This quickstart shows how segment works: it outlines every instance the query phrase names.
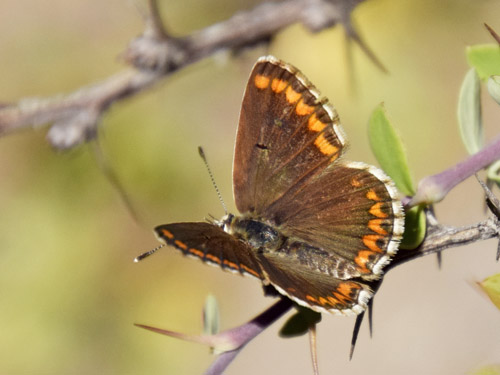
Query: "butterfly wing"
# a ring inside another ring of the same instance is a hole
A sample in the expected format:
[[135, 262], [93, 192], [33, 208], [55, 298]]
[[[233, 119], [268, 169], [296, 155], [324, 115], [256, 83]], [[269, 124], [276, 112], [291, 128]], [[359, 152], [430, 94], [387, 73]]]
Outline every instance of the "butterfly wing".
[[159, 240], [182, 251], [183, 254], [193, 256], [200, 259], [204, 262], [214, 265], [219, 266], [223, 269], [244, 274], [248, 274], [261, 279], [263, 278], [260, 265], [248, 245], [223, 231], [221, 228], [213, 224], [202, 222], [197, 222], [193, 223], [178, 223], [162, 225], [155, 228], [155, 232]]
[[326, 312], [341, 315], [353, 315], [358, 314], [365, 310], [368, 302], [373, 293], [370, 283], [359, 279], [341, 280], [326, 273], [314, 271], [302, 264], [292, 257], [284, 257], [276, 253], [258, 254], [261, 266], [267, 280], [282, 294], [290, 298], [302, 306], [308, 307], [318, 312]]
[[404, 221], [402, 206], [396, 198], [397, 192], [393, 184], [381, 170], [361, 163], [347, 162], [340, 162], [324, 170], [321, 174], [304, 184], [292, 194], [286, 194], [265, 209], [263, 215], [277, 225], [284, 234], [293, 238], [298, 238], [308, 244], [326, 251], [339, 262], [332, 275], [345, 280], [349, 278], [358, 277], [373, 279], [382, 275], [382, 269], [396, 252], [403, 233]]
[[319, 173], [333, 161], [339, 157], [345, 144], [345, 139], [335, 110], [325, 102], [320, 100], [318, 92], [301, 73], [294, 68], [273, 57], [269, 56], [258, 60], [250, 76], [243, 100], [236, 140], [233, 168], [233, 189], [237, 208], [241, 213], [249, 212], [259, 216], [265, 208], [285, 194], [289, 193]]

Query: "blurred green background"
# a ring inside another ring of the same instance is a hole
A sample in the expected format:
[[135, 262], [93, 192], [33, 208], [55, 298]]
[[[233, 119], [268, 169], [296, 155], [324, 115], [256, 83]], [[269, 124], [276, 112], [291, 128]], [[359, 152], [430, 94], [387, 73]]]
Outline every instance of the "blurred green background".
[[[467, 157], [456, 126], [456, 102], [460, 85], [467, 68], [464, 51], [466, 45], [493, 41], [482, 25], [485, 21], [500, 33], [500, 2], [492, 0], [403, 1], [393, 0], [369, 0], [355, 11], [354, 19], [364, 37], [391, 73], [383, 75], [355, 46], [354, 51], [354, 86], [349, 77], [343, 28], [339, 27], [313, 35], [298, 25], [283, 31], [268, 48], [258, 46], [235, 57], [222, 53], [180, 71], [147, 92], [114, 105], [102, 121], [99, 142], [140, 216], [136, 223], [98, 166], [93, 149], [87, 145], [66, 153], [55, 153], [45, 141], [45, 127], [0, 138], [0, 374], [200, 374], [212, 360], [207, 348], [150, 333], [133, 326], [135, 322], [191, 333], [201, 332], [201, 310], [206, 295], [214, 292], [220, 303], [223, 329], [245, 322], [271, 304], [255, 280], [234, 276], [184, 257], [167, 247], [139, 264], [132, 263], [133, 257], [158, 245], [150, 229], [155, 225], [177, 221], [200, 221], [209, 214], [219, 217], [224, 214], [196, 149], [203, 145], [225, 201], [234, 213], [231, 183], [232, 152], [241, 98], [252, 65], [258, 56], [270, 53], [299, 67], [337, 108], [350, 141], [349, 159], [375, 163], [368, 146], [366, 123], [373, 108], [382, 100], [405, 141], [415, 180], [440, 171]], [[500, 363], [500, 330], [498, 311], [470, 284], [500, 270], [494, 259], [496, 243], [491, 241], [444, 252], [441, 272], [432, 256], [397, 268], [388, 275], [376, 299], [372, 340], [364, 324], [352, 362], [347, 359], [354, 318], [325, 316], [318, 329], [319, 365], [323, 373], [348, 374], [465, 374], [485, 364]], [[141, 33], [143, 26], [139, 10], [145, 4], [125, 1], [1, 0], [0, 5], [0, 102], [14, 102], [24, 97], [55, 95], [101, 80], [123, 68], [119, 56], [130, 39]], [[276, 337], [281, 321], [253, 341], [228, 369], [228, 374], [276, 373], [312, 374], [307, 337], [285, 340]], [[184, 34], [226, 19], [237, 11], [253, 8], [257, 1], [181, 0], [160, 2], [167, 25], [177, 34]], [[441, 222], [460, 226], [484, 218], [481, 188], [472, 179], [458, 186], [436, 209]], [[499, 109], [485, 94], [484, 118], [488, 140], [500, 132]]]

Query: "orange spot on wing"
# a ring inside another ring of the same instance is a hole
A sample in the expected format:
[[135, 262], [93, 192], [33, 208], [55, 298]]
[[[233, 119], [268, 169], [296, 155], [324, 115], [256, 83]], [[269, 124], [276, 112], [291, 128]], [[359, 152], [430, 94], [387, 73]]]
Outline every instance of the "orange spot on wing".
[[[327, 297], [331, 305], [335, 307], [340, 305], [346, 307], [352, 304], [353, 300], [354, 300], [353, 295], [355, 295], [352, 291], [362, 289], [358, 284], [351, 282], [343, 282], [339, 284], [336, 290], [332, 292], [333, 297], [329, 296]], [[368, 269], [367, 272], [371, 272]]]
[[238, 270], [239, 268], [239, 266], [233, 262], [232, 262], [228, 260], [223, 260], [223, 263], [224, 265], [229, 267], [230, 268]]
[[366, 193], [366, 197], [371, 200], [376, 201], [380, 201], [382, 200], [373, 189], [371, 189]]
[[384, 220], [382, 219], [371, 219], [368, 223], [368, 228], [375, 232], [382, 235], [387, 235], [388, 233], [382, 226], [382, 225], [384, 222]]
[[366, 266], [369, 261], [369, 257], [374, 254], [373, 253], [372, 251], [364, 250], [358, 252], [358, 254], [354, 260], [357, 265], [359, 266], [358, 269], [361, 273], [370, 273], [370, 271]]
[[241, 269], [242, 269], [248, 273], [249, 273], [254, 276], [260, 278], [260, 277], [259, 273], [252, 269], [242, 264], [240, 264]]
[[315, 113], [313, 113], [309, 119], [308, 122], [308, 129], [315, 132], [319, 132], [323, 130], [326, 126], [326, 124], [321, 121], [317, 119], [317, 117]]
[[306, 295], [305, 297], [308, 301], [316, 303], [319, 303], [319, 301], [314, 297], [310, 295]]
[[330, 143], [324, 136], [325, 135], [321, 134], [314, 140], [314, 145], [319, 149], [322, 154], [327, 155], [332, 155], [338, 152], [338, 148]]
[[184, 250], [187, 250], [188, 246], [184, 243], [178, 240], [175, 240], [174, 243], [176, 246]]
[[327, 297], [329, 301], [332, 306], [336, 306], [336, 305], [340, 304], [340, 301], [337, 299], [333, 297], [329, 296]]
[[287, 86], [288, 84], [288, 82], [280, 79], [275, 78], [272, 80], [271, 87], [273, 91], [273, 92], [278, 93], [282, 92]]
[[173, 239], [174, 237], [174, 235], [169, 231], [165, 229], [162, 229], [162, 234], [169, 239]]
[[350, 182], [351, 186], [356, 187], [360, 187], [362, 185], [360, 181], [355, 177], [353, 177]]
[[347, 305], [347, 301], [348, 302], [352, 300], [348, 297], [341, 294], [337, 292], [334, 292], [332, 293], [337, 300], [338, 298], [339, 304], [343, 305]]
[[327, 299], [323, 297], [319, 297], [319, 299], [318, 299], [320, 304], [323, 306], [328, 305], [326, 304], [330, 304], [328, 300]]
[[378, 235], [363, 235], [362, 240], [365, 246], [366, 246], [371, 250], [375, 252], [383, 252], [383, 250], [378, 246], [377, 241], [383, 238], [382, 236]]
[[221, 260], [217, 257], [211, 254], [206, 254], [206, 259], [218, 264], [221, 264]]
[[359, 289], [361, 288], [358, 284], [351, 282], [342, 282], [336, 290], [346, 296], [351, 296], [353, 290], [355, 289]]
[[295, 110], [297, 114], [298, 115], [303, 116], [311, 114], [314, 111], [314, 107], [309, 105], [305, 104], [303, 99], [301, 99], [297, 104]]
[[264, 89], [268, 87], [270, 82], [270, 78], [263, 75], [256, 75], [254, 80], [255, 86], [259, 89]]
[[382, 211], [382, 202], [377, 202], [369, 209], [369, 213], [379, 218], [387, 218], [388, 216], [388, 214]]
[[187, 251], [190, 253], [201, 258], [205, 257], [203, 252], [199, 250], [194, 248], [191, 248]]
[[285, 92], [286, 94], [286, 98], [289, 103], [292, 104], [296, 103], [302, 96], [301, 94], [297, 92], [290, 86], [289, 85]]

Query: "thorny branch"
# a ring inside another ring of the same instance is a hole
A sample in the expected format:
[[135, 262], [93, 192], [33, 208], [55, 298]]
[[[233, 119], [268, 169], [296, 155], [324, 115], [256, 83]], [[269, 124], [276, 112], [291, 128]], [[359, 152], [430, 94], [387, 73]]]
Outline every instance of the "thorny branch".
[[386, 272], [395, 267], [414, 259], [442, 251], [448, 248], [462, 246], [471, 243], [499, 237], [500, 229], [500, 224], [497, 217], [491, 217], [486, 220], [480, 222], [466, 227], [456, 227], [439, 224], [433, 214], [429, 211], [427, 214], [428, 227], [425, 239], [420, 246], [413, 250], [399, 250], [391, 263], [384, 269]]
[[269, 42], [278, 32], [295, 23], [300, 23], [312, 32], [318, 32], [339, 23], [345, 26], [347, 34], [380, 66], [373, 54], [357, 35], [350, 22], [351, 11], [363, 0], [287, 0], [264, 3], [251, 10], [238, 13], [229, 19], [184, 36], [174, 37], [166, 29], [160, 18], [156, 0], [149, 0], [150, 11], [143, 34], [131, 41], [123, 56], [130, 67], [100, 82], [81, 88], [70, 94], [44, 98], [34, 98], [22, 99], [18, 103], [0, 106], [0, 136], [28, 128], [48, 124], [52, 125], [47, 135], [49, 141], [56, 149], [68, 149], [96, 137], [99, 122], [103, 114], [113, 103], [136, 94], [151, 87], [172, 73], [204, 58], [211, 56], [220, 51], [236, 51], [264, 42]]

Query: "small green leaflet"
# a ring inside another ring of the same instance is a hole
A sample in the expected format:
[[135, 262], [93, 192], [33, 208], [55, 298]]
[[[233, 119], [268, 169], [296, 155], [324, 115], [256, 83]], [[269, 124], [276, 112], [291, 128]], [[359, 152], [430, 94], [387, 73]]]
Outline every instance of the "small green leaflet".
[[500, 75], [500, 46], [497, 44], [483, 44], [481, 45], [476, 45], [467, 47], [466, 50], [467, 61], [471, 67], [475, 68], [481, 80], [485, 80], [494, 75]]
[[[392, 123], [388, 118], [385, 109], [382, 104], [375, 108], [370, 118], [368, 130], [370, 144], [373, 152], [383, 170], [391, 177], [399, 190], [406, 195], [411, 196], [415, 194], [415, 190], [408, 165], [407, 157], [404, 148], [403, 144]], [[405, 249], [412, 249], [417, 247], [423, 240], [425, 236], [426, 220], [424, 211], [422, 207], [414, 207], [405, 212], [405, 232], [401, 243], [400, 248]]]
[[464, 79], [460, 90], [457, 114], [460, 132], [462, 140], [467, 150], [470, 155], [474, 154], [483, 148], [483, 128], [481, 111], [480, 90], [480, 81], [475, 69], [471, 68], [467, 73]]
[[478, 284], [486, 293], [494, 305], [500, 310], [500, 274], [496, 274], [489, 277]]
[[219, 331], [219, 321], [220, 321], [218, 305], [216, 298], [211, 294], [206, 297], [205, 304], [203, 311], [203, 333], [207, 335], [216, 335]]
[[371, 148], [381, 167], [393, 180], [400, 191], [404, 194], [410, 196], [415, 194], [415, 191], [409, 169], [406, 154], [401, 140], [392, 124], [388, 118], [383, 104], [380, 104], [373, 112], [369, 121], [368, 133]]

